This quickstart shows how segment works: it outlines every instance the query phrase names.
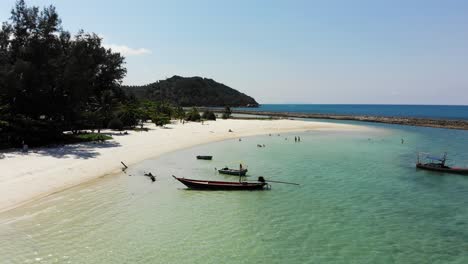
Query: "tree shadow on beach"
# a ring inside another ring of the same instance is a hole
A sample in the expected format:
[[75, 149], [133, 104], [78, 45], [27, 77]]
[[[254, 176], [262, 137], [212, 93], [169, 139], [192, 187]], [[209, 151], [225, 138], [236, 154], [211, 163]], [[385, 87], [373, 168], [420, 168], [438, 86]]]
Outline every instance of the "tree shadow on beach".
[[100, 155], [98, 151], [99, 149], [110, 148], [115, 148], [121, 146], [120, 143], [112, 141], [108, 141], [104, 142], [90, 142], [77, 144], [57, 146], [52, 148], [45, 148], [37, 149], [33, 151], [36, 155], [49, 156], [57, 158], [64, 158], [85, 159], [94, 158]]

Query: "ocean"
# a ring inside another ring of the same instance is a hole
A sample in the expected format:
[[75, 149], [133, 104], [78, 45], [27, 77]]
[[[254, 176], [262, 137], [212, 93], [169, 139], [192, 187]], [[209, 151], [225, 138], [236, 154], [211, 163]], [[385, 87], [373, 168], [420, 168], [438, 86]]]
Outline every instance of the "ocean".
[[432, 118], [441, 119], [453, 119], [468, 120], [468, 106], [446, 105], [386, 105], [352, 104], [265, 104], [257, 108], [234, 108], [240, 110], [252, 111], [281, 112], [306, 113], [333, 114], [358, 115], [385, 116], [406, 117]]
[[[416, 152], [423, 151], [439, 154], [448, 151], [451, 165], [468, 166], [468, 131], [378, 124], [369, 124], [373, 129], [366, 132], [337, 132], [313, 131], [267, 136], [257, 136], [208, 144], [173, 152], [131, 167], [126, 174], [103, 178], [50, 196], [0, 215], [0, 263], [268, 263], [468, 263], [468, 177], [424, 171], [415, 169]], [[236, 180], [236, 177], [218, 175], [214, 169], [226, 166], [236, 167], [240, 162], [249, 167], [250, 180], [262, 175], [268, 179], [300, 183], [300, 186], [272, 184], [272, 190], [251, 192], [205, 191], [189, 191], [170, 175], [199, 179]], [[214, 156], [213, 162], [196, 160], [194, 155], [209, 154]], [[150, 170], [158, 176], [154, 184], [141, 174]], [[301, 136], [301, 143], [295, 143], [293, 136]], [[265, 144], [266, 148], [257, 148], [256, 144]]]

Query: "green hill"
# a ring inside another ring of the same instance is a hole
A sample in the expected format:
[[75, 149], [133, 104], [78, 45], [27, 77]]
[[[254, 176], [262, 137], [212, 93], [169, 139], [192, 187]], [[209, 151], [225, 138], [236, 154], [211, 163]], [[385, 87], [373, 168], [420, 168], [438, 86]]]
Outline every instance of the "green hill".
[[258, 103], [251, 97], [225, 85], [217, 82], [212, 79], [197, 77], [189, 77], [173, 76], [173, 77], [143, 86], [122, 86], [123, 90], [128, 94], [134, 94], [137, 99], [147, 99], [157, 101], [166, 101], [181, 106], [225, 106], [238, 107], [242, 106], [257, 107]]

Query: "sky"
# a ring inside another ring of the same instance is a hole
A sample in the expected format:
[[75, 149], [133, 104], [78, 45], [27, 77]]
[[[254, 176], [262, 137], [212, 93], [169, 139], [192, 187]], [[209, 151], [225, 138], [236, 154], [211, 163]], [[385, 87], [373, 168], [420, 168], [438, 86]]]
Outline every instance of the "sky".
[[[125, 0], [26, 0], [27, 4], [38, 6], [54, 5], [62, 19], [63, 28], [75, 34], [79, 29], [100, 34], [106, 46], [123, 54], [126, 58], [127, 75], [123, 84], [136, 85], [146, 84], [175, 75], [186, 76], [200, 76], [213, 79], [254, 97], [259, 103], [364, 104], [445, 104], [468, 105], [468, 0], [387, 0], [341, 0], [278, 1], [230, 0], [166, 0]], [[0, 0], [0, 21], [7, 21], [16, 0]]]

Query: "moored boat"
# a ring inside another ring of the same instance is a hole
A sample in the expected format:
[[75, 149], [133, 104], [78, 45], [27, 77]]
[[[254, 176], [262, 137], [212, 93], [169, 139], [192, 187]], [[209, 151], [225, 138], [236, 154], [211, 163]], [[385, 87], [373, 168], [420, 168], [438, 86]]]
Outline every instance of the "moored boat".
[[213, 156], [205, 155], [199, 155], [195, 157], [198, 159], [201, 160], [212, 160]]
[[245, 176], [248, 170], [246, 169], [230, 169], [227, 167], [220, 169], [217, 171], [222, 174], [237, 176]]
[[202, 190], [263, 190], [264, 188], [269, 186], [261, 176], [260, 181], [256, 182], [229, 182], [219, 181], [201, 180], [187, 179], [183, 178], [179, 178], [173, 175], [174, 178], [186, 186], [191, 189]]
[[464, 168], [452, 167], [446, 165], [447, 157], [446, 159], [447, 155], [446, 153], [441, 157], [428, 156], [427, 154], [424, 158], [430, 162], [421, 162], [421, 154], [425, 154], [423, 153], [418, 153], [418, 157], [416, 165], [416, 168], [433, 171], [444, 172], [448, 173], [459, 174], [468, 175], [468, 168]]

